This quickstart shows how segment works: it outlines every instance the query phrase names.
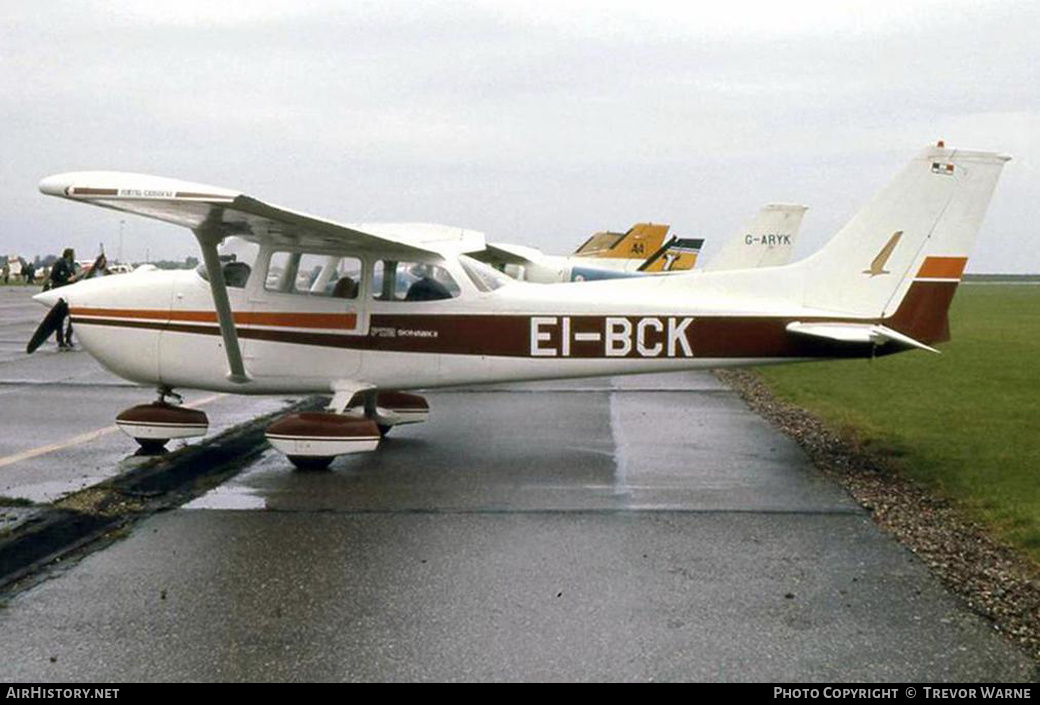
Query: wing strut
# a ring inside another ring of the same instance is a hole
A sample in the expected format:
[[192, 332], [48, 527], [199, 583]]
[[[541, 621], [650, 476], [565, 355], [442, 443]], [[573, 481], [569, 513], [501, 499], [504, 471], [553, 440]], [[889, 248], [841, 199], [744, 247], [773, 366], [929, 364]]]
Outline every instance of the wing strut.
[[237, 333], [217, 248], [221, 238], [219, 234], [212, 234], [201, 228], [193, 231], [200, 245], [208, 277], [229, 367], [228, 380], [237, 384], [249, 383], [250, 378], [245, 370]]

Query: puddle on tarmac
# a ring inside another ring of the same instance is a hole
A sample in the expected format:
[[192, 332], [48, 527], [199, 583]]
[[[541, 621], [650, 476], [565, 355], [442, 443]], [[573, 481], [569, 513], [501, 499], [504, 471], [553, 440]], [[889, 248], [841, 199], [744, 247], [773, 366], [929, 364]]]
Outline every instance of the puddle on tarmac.
[[182, 509], [254, 510], [261, 509], [266, 509], [266, 499], [251, 489], [238, 485], [218, 487], [182, 506]]

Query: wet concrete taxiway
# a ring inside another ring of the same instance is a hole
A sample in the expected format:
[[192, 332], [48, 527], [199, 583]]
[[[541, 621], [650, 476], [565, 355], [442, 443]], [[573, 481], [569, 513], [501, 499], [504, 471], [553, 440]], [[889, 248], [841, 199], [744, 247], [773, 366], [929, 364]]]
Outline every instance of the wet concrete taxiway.
[[338, 459], [329, 472], [295, 472], [270, 451], [240, 476], [177, 511], [157, 515], [137, 525], [126, 539], [90, 556], [12, 599], [0, 613], [0, 678], [11, 680], [404, 680], [408, 679], [585, 680], [1025, 680], [1036, 676], [1029, 660], [944, 589], [913, 556], [881, 532], [839, 488], [815, 474], [795, 444], [764, 423], [708, 374], [679, 375], [429, 393], [432, 415], [427, 424], [397, 429], [376, 453]]

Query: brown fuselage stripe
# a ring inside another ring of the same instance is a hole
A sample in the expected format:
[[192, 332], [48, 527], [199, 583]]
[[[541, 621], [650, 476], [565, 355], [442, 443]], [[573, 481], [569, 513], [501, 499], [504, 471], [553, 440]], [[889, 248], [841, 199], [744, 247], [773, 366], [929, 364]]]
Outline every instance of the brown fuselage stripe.
[[917, 278], [928, 279], [926, 278], [941, 279], [959, 279], [965, 269], [967, 262], [967, 257], [926, 257], [917, 275]]
[[[530, 316], [394, 316], [395, 322], [373, 315], [372, 325], [387, 328], [396, 325], [438, 331], [437, 338], [385, 337], [253, 328], [237, 328], [239, 339], [287, 343], [331, 348], [373, 351], [513, 357], [531, 357], [530, 340]], [[792, 339], [783, 327], [792, 319], [701, 319], [694, 320], [688, 330], [694, 357], [791, 357], [836, 356], [832, 346], [806, 338]], [[217, 336], [221, 334], [218, 326], [154, 321], [72, 317], [75, 325], [97, 325]], [[595, 359], [604, 357], [602, 342], [589, 343], [573, 341], [568, 359]], [[584, 332], [592, 318], [600, 325], [604, 317], [570, 317], [576, 332]], [[560, 348], [560, 328], [552, 328], [542, 346]], [[634, 348], [626, 357], [641, 358]]]
[[[236, 325], [253, 325], [281, 327], [347, 330], [353, 330], [357, 324], [357, 317], [355, 313], [307, 313], [285, 312], [234, 312], [233, 316]], [[203, 323], [217, 323], [216, 311], [166, 311], [150, 309], [120, 309], [73, 307], [69, 313], [76, 318], [85, 317], [111, 319], [142, 319], [158, 321], [177, 321]]]
[[[531, 315], [482, 315], [372, 314], [369, 335], [251, 328], [249, 324], [279, 326], [277, 317], [284, 316], [291, 327], [301, 327], [301, 316], [328, 316], [342, 318], [344, 314], [234, 314], [240, 338], [332, 348], [395, 352], [522, 357], [531, 357]], [[792, 321], [815, 322], [851, 320], [838, 318], [776, 317], [714, 317], [694, 317], [686, 333], [694, 358], [821, 357], [862, 356], [864, 352], [861, 346], [843, 346], [832, 342], [788, 334], [785, 326]], [[949, 339], [947, 311], [958, 283], [947, 281], [914, 281], [894, 316], [877, 321], [927, 344]], [[171, 312], [112, 309], [73, 309], [73, 321], [82, 324], [161, 330], [182, 333], [220, 336], [214, 311]], [[579, 359], [604, 358], [604, 315], [591, 316], [568, 316], [572, 337], [568, 357]], [[539, 345], [562, 351], [562, 325], [545, 325], [544, 332], [549, 336]], [[663, 333], [652, 330], [648, 344], [664, 343]], [[600, 334], [600, 340], [580, 341], [574, 337], [581, 333]], [[628, 320], [635, 326], [648, 316], [617, 316]], [[634, 347], [626, 357], [643, 358]]]
[[[531, 358], [531, 315], [484, 315], [372, 314], [368, 335], [239, 326], [238, 337], [245, 339], [353, 350]], [[859, 357], [870, 353], [861, 346], [847, 346], [824, 340], [790, 334], [785, 328], [791, 321], [816, 322], [850, 321], [842, 318], [694, 316], [685, 333], [695, 358]], [[927, 344], [948, 340], [947, 310], [958, 283], [945, 281], [914, 281], [896, 313], [885, 320], [855, 321], [881, 323]], [[539, 343], [540, 347], [560, 351], [559, 355], [547, 358], [604, 359], [604, 315], [591, 316], [556, 316], [561, 325], [548, 324], [541, 329], [548, 337]], [[200, 318], [169, 320], [164, 312], [152, 312], [154, 321], [139, 315], [132, 319], [99, 315], [104, 309], [93, 309], [95, 317], [72, 316], [76, 324], [124, 327], [216, 336], [221, 335], [214, 312], [196, 312]], [[563, 319], [568, 318], [572, 338], [567, 356], [562, 354]], [[662, 330], [648, 330], [646, 344], [664, 344], [667, 338]], [[640, 321], [654, 316], [616, 316], [627, 319], [635, 329]], [[600, 334], [599, 340], [577, 340], [577, 334]], [[647, 359], [634, 345], [627, 358]], [[657, 316], [662, 321], [675, 317]]]

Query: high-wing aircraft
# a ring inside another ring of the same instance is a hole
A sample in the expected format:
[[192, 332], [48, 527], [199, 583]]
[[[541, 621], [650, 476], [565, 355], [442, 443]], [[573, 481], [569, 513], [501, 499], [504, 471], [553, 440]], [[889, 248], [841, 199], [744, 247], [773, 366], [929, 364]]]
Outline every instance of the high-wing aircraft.
[[[105, 172], [67, 173], [43, 179], [39, 188], [47, 194], [155, 218], [191, 229], [200, 247], [204, 264], [198, 271], [152, 272], [93, 279], [37, 295], [42, 304], [67, 306], [82, 345], [117, 376], [158, 388], [159, 400], [123, 411], [116, 421], [145, 446], [206, 432], [205, 414], [173, 404], [175, 388], [191, 388], [248, 394], [331, 393], [325, 412], [291, 414], [270, 425], [267, 438], [297, 464], [321, 466], [338, 454], [374, 449], [390, 427], [425, 420], [429, 408], [423, 397], [403, 391], [451, 385], [652, 372], [881, 355], [912, 349], [927, 350], [949, 338], [947, 311], [1006, 157], [995, 153], [949, 149], [940, 144], [923, 150], [816, 254], [787, 266], [541, 286], [512, 280], [471, 257], [486, 248], [482, 234], [456, 228], [416, 225], [343, 225], [284, 209], [232, 190], [155, 177]], [[255, 253], [222, 262], [221, 242], [247, 243]]]

